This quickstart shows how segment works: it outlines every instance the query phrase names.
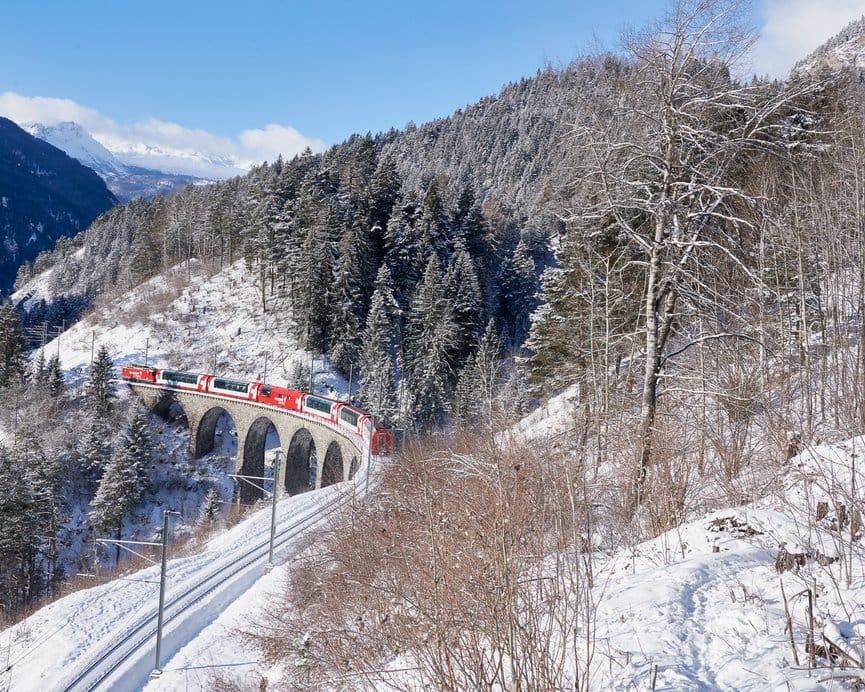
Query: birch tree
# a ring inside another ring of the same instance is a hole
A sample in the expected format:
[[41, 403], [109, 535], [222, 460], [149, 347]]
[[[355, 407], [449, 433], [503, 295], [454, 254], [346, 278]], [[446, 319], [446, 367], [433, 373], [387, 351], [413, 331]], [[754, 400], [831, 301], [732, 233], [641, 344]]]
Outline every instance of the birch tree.
[[635, 504], [640, 504], [647, 467], [652, 459], [652, 440], [663, 373], [673, 355], [683, 353], [688, 345], [727, 336], [720, 320], [714, 321], [712, 332], [700, 333], [690, 316], [735, 309], [735, 302], [718, 294], [704, 295], [706, 285], [697, 269], [717, 266], [729, 273], [730, 286], [759, 285], [759, 278], [751, 271], [743, 246], [759, 212], [759, 198], [747, 189], [747, 175], [757, 170], [770, 152], [791, 146], [802, 130], [802, 121], [790, 117], [796, 100], [808, 85], [780, 89], [759, 83], [741, 84], [730, 78], [753, 39], [741, 26], [742, 3], [713, 0], [679, 0], [665, 23], [651, 33], [628, 39], [632, 61], [623, 74], [622, 98], [600, 110], [587, 103], [582, 121], [572, 128], [582, 161], [574, 175], [581, 193], [569, 216], [589, 242], [612, 231], [623, 236], [644, 276], [638, 331], [642, 382], [635, 465]]

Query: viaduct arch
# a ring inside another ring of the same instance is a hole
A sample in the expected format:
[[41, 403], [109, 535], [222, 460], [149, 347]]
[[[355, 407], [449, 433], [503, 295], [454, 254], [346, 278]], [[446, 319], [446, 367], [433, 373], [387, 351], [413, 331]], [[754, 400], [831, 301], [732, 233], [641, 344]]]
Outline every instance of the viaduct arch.
[[[177, 403], [186, 415], [190, 433], [190, 453], [196, 459], [213, 450], [217, 422], [223, 413], [230, 415], [237, 428], [237, 452], [234, 472], [240, 475], [260, 477], [264, 475], [265, 442], [269, 428], [273, 426], [279, 435], [281, 458], [277, 487], [278, 494], [295, 494], [352, 479], [369, 452], [359, 437], [308, 415], [273, 408], [249, 401], [229, 399], [201, 392], [164, 388], [157, 385], [129, 382], [131, 388], [151, 411], [166, 417], [173, 403]], [[262, 497], [262, 491], [245, 482], [237, 485], [241, 502], [250, 502]]]

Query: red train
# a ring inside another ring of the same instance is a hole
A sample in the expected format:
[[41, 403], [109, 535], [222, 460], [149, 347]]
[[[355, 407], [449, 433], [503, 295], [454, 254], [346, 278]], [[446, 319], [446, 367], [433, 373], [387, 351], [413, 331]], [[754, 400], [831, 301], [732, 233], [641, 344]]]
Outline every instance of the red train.
[[253, 401], [257, 403], [310, 415], [325, 420], [336, 426], [361, 436], [371, 447], [373, 454], [384, 454], [392, 451], [392, 434], [390, 430], [374, 423], [372, 416], [360, 409], [338, 401], [299, 391], [256, 382], [246, 382], [221, 378], [214, 375], [189, 373], [136, 365], [130, 365], [122, 368], [122, 376], [124, 380], [165, 386], [178, 389], [193, 390], [230, 398]]

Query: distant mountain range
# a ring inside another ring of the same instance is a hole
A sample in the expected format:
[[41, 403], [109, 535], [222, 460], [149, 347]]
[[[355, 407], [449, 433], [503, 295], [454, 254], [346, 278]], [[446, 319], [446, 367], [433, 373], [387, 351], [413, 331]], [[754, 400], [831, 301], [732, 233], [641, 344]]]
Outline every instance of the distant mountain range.
[[27, 123], [22, 126], [32, 135], [53, 145], [93, 170], [103, 178], [111, 191], [122, 201], [143, 197], [148, 199], [160, 194], [165, 194], [191, 183], [204, 183], [227, 178], [244, 173], [229, 161], [205, 155], [159, 149], [142, 144], [129, 146], [113, 151], [94, 139], [83, 127], [73, 122], [62, 122], [55, 125], [47, 125], [40, 123]]
[[31, 135], [10, 120], [0, 117], [0, 243], [0, 295], [12, 287], [19, 265], [34, 259], [39, 252], [53, 248], [60, 236], [73, 236], [87, 228], [98, 215], [114, 206], [118, 201], [101, 178], [92, 170], [54, 146]]

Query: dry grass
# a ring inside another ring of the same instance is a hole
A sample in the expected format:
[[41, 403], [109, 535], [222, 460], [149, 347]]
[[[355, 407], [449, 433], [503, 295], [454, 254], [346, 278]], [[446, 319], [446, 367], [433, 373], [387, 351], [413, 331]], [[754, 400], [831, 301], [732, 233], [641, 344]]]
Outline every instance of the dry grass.
[[270, 660], [283, 662], [290, 689], [318, 689], [327, 684], [341, 689], [401, 687], [399, 675], [380, 671], [380, 661], [406, 654], [416, 682], [434, 689], [488, 689], [496, 684], [506, 688], [549, 689], [568, 679], [575, 688], [585, 686], [581, 671], [573, 669], [574, 632], [590, 617], [581, 596], [587, 593], [592, 574], [583, 560], [571, 558], [589, 544], [589, 523], [574, 471], [563, 459], [552, 459], [539, 450], [515, 447], [504, 452], [477, 439], [456, 440], [447, 451], [434, 453], [422, 443], [411, 446], [386, 469], [378, 495], [321, 536], [312, 552], [293, 569], [285, 603], [266, 618], [270, 636], [251, 635]]

